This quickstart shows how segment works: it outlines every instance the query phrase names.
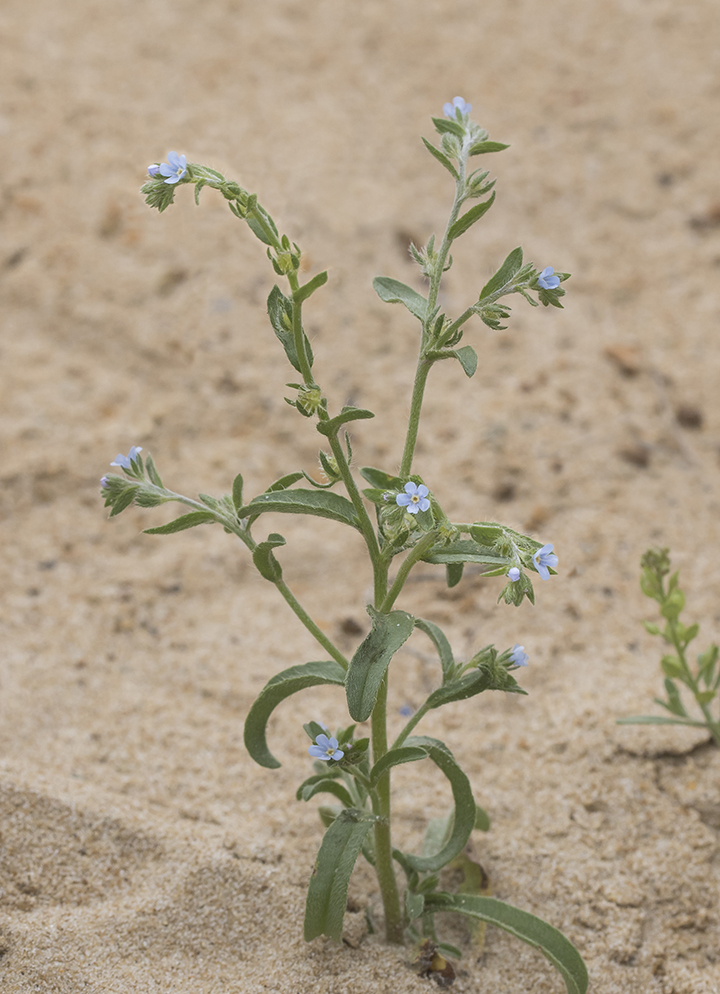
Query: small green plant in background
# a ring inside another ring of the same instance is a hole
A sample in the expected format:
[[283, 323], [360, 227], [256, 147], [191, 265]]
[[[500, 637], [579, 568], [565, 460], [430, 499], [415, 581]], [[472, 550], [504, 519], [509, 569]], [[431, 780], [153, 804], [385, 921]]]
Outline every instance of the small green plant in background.
[[[671, 568], [669, 550], [654, 548], [647, 551], [641, 559], [641, 589], [646, 596], [658, 602], [665, 623], [662, 628], [653, 622], [644, 622], [644, 627], [651, 635], [660, 636], [672, 651], [662, 656], [660, 664], [665, 675], [666, 700], [655, 698], [655, 702], [667, 711], [670, 715], [640, 716], [617, 719], [619, 724], [665, 724], [707, 728], [716, 743], [720, 746], [720, 717], [713, 717], [713, 710], [718, 713], [717, 700], [720, 683], [720, 669], [717, 665], [719, 650], [715, 644], [696, 656], [694, 665], [688, 662], [687, 648], [700, 632], [698, 622], [687, 626], [679, 619], [685, 605], [685, 596], [678, 584], [678, 570], [666, 580]], [[688, 714], [680, 688], [686, 688], [685, 699], [693, 698], [695, 714], [702, 713], [702, 718]]]
[[[523, 261], [522, 248], [513, 248], [498, 270], [457, 317], [446, 314], [440, 302], [441, 280], [452, 264], [451, 248], [493, 205], [495, 194], [486, 169], [469, 170], [470, 159], [506, 149], [470, 118], [470, 105], [457, 96], [434, 121], [440, 144], [423, 143], [453, 179], [454, 197], [442, 238], [409, 249], [427, 282], [425, 295], [393, 278], [377, 277], [372, 286], [382, 301], [405, 307], [417, 333], [418, 359], [403, 453], [394, 468], [355, 467], [348, 426], [374, 417], [373, 411], [347, 406], [334, 413], [314, 373], [314, 355], [303, 325], [302, 308], [329, 279], [325, 271], [300, 284], [302, 250], [279, 229], [258, 198], [216, 171], [171, 151], [167, 163], [153, 164], [142, 190], [150, 207], [166, 210], [180, 185], [193, 184], [196, 203], [203, 187], [215, 189], [262, 243], [276, 275], [288, 283], [284, 290], [275, 284], [266, 302], [270, 324], [293, 370], [287, 401], [321, 437], [320, 480], [301, 468], [288, 473], [248, 500], [240, 473], [226, 495], [187, 497], [166, 488], [151, 457], [135, 445], [111, 464], [123, 472], [102, 477], [101, 492], [113, 517], [132, 504], [148, 508], [175, 501], [186, 506], [190, 512], [146, 532], [162, 536], [204, 524], [219, 524], [245, 546], [260, 576], [272, 584], [329, 658], [295, 664], [270, 679], [247, 715], [243, 739], [252, 759], [269, 770], [281, 766], [267, 745], [267, 724], [277, 706], [296, 691], [331, 684], [345, 691], [350, 721], [335, 722], [332, 730], [313, 720], [304, 725], [315, 770], [297, 789], [298, 801], [329, 794], [335, 804], [318, 809], [325, 833], [309, 883], [303, 931], [308, 941], [322, 935], [341, 941], [350, 875], [360, 855], [374, 868], [382, 898], [385, 936], [389, 943], [423, 940], [420, 967], [450, 977], [442, 953], [461, 954], [437, 938], [435, 918], [443, 912], [460, 912], [476, 923], [492, 923], [541, 950], [562, 974], [569, 994], [585, 994], [588, 981], [586, 968], [576, 949], [558, 930], [535, 916], [488, 895], [481, 870], [463, 852], [474, 829], [488, 830], [490, 818], [476, 803], [469, 780], [446, 745], [433, 737], [411, 734], [427, 712], [490, 690], [525, 694], [513, 675], [529, 661], [522, 645], [500, 650], [485, 644], [466, 661], [456, 659], [448, 638], [435, 623], [394, 607], [412, 570], [420, 561], [444, 568], [448, 587], [460, 584], [467, 562], [505, 581], [497, 599], [519, 608], [525, 598], [534, 603], [532, 574], [547, 581], [559, 562], [552, 548], [493, 521], [451, 522], [441, 507], [441, 494], [412, 469], [428, 373], [436, 363], [454, 359], [468, 378], [475, 374], [479, 358], [472, 345], [459, 345], [474, 315], [492, 330], [501, 331], [511, 312], [505, 298], [516, 293], [533, 305], [560, 307], [567, 275]], [[276, 532], [256, 534], [268, 514], [310, 515], [338, 522], [362, 536], [373, 581], [373, 603], [366, 605], [372, 628], [349, 659], [320, 628], [290, 590], [278, 557], [287, 540]], [[402, 852], [392, 836], [391, 771], [401, 764], [428, 761], [448, 780], [454, 803], [447, 817], [430, 821], [421, 854]], [[399, 710], [407, 721], [392, 742], [388, 737], [388, 673], [399, 650], [416, 629], [431, 641], [438, 658], [437, 685], [415, 713]], [[463, 871], [464, 881], [453, 894], [441, 888], [440, 872], [445, 868]], [[357, 730], [369, 721], [369, 735]]]

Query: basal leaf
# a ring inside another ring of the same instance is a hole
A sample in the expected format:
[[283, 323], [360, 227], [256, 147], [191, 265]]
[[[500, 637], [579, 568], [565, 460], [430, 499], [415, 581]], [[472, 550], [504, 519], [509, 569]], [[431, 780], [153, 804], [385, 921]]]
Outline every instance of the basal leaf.
[[347, 809], [340, 812], [328, 827], [322, 842], [309, 883], [304, 924], [304, 939], [309, 941], [323, 934], [339, 943], [342, 939], [343, 918], [346, 908], [349, 879], [366, 836], [376, 820], [375, 816], [357, 809]]
[[458, 912], [499, 927], [532, 946], [540, 950], [562, 975], [568, 994], [585, 994], [588, 987], [588, 976], [586, 967], [578, 951], [564, 935], [548, 923], [527, 912], [521, 910], [494, 898], [465, 894], [452, 894], [438, 892], [425, 895], [425, 910], [428, 915], [440, 912]]
[[266, 728], [268, 720], [274, 709], [286, 698], [299, 691], [310, 687], [329, 684], [341, 686], [345, 683], [345, 670], [335, 661], [308, 662], [307, 663], [291, 667], [278, 674], [267, 683], [252, 706], [245, 722], [244, 731], [244, 741], [251, 758], [260, 765], [270, 769], [277, 768], [281, 765], [270, 752], [266, 740]]
[[409, 637], [413, 630], [415, 618], [405, 612], [397, 610], [386, 614], [381, 614], [368, 605], [368, 612], [372, 620], [372, 630], [357, 649], [351, 661], [346, 683], [348, 707], [351, 717], [356, 721], [366, 721], [374, 707], [381, 684], [393, 656]]

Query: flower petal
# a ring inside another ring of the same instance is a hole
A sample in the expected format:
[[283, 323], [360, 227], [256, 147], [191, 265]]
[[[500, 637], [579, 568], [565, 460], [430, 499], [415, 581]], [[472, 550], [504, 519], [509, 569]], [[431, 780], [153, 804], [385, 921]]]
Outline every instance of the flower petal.
[[417, 486], [414, 482], [410, 481], [404, 485], [404, 489], [406, 493], [410, 495], [414, 495], [418, 490]]
[[429, 492], [428, 488], [422, 484], [417, 487], [416, 493], [419, 497], [424, 498], [428, 496]]
[[396, 505], [403, 507], [407, 507], [411, 503], [411, 499], [410, 495], [406, 494], [398, 494], [396, 497]]

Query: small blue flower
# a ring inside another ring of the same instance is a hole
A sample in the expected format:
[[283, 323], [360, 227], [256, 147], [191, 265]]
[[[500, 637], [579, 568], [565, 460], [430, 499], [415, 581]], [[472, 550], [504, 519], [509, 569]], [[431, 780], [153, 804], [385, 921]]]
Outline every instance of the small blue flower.
[[513, 582], [516, 582], [520, 578], [521, 572], [518, 567], [511, 567], [507, 574], [508, 578]]
[[465, 102], [463, 98], [457, 95], [450, 104], [450, 102], [444, 104], [443, 109], [445, 116], [452, 119], [456, 119], [456, 112], [458, 109], [463, 116], [469, 114], [472, 109], [472, 105]]
[[103, 476], [100, 481], [101, 488], [106, 488], [108, 484], [108, 478], [107, 476]]
[[168, 163], [162, 163], [159, 167], [159, 173], [166, 178], [164, 183], [169, 184], [175, 184], [186, 175], [187, 169], [187, 160], [185, 155], [178, 155], [175, 151], [168, 152]]
[[404, 487], [405, 493], [396, 495], [396, 504], [407, 509], [410, 514], [416, 514], [420, 511], [427, 511], [430, 507], [430, 502], [427, 498], [429, 491], [423, 484], [417, 485], [413, 482], [408, 482]]
[[547, 544], [533, 554], [532, 559], [537, 571], [543, 580], [549, 579], [549, 572], [548, 567], [555, 569], [558, 564], [558, 557], [553, 554], [553, 544]]
[[528, 665], [529, 657], [525, 652], [523, 646], [516, 644], [511, 651], [510, 658], [511, 662], [516, 666], [523, 667]]
[[409, 705], [405, 704], [400, 707], [398, 712], [401, 716], [405, 717], [409, 717], [413, 715], [414, 709]]
[[315, 744], [310, 746], [308, 750], [310, 756], [325, 761], [329, 761], [330, 759], [339, 760], [343, 758], [344, 752], [338, 748], [338, 740], [334, 737], [329, 737], [324, 734], [319, 734], [315, 740]]
[[142, 450], [142, 447], [132, 446], [128, 456], [118, 454], [110, 465], [122, 468], [126, 470], [130, 470], [132, 461], [136, 459]]
[[156, 164], [151, 164], [153, 165], [148, 166], [148, 173], [151, 177], [155, 177], [160, 171], [160, 165]]
[[544, 289], [554, 289], [558, 287], [560, 283], [560, 278], [554, 274], [554, 268], [547, 266], [537, 278], [538, 285]]

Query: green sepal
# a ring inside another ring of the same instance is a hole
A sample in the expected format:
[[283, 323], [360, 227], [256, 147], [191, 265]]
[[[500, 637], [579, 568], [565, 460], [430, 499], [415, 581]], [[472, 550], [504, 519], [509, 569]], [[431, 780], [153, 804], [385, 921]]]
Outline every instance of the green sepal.
[[588, 973], [580, 954], [570, 941], [555, 928], [537, 917], [494, 898], [467, 894], [450, 894], [442, 892], [426, 894], [425, 903], [426, 914], [435, 914], [441, 912], [458, 912], [499, 927], [532, 946], [539, 949], [560, 973], [566, 985], [568, 994], [585, 994], [588, 987]]
[[328, 281], [328, 273], [325, 271], [318, 274], [305, 284], [301, 286], [293, 293], [293, 299], [296, 304], [300, 304], [310, 297], [314, 292]]
[[413, 630], [415, 620], [412, 615], [398, 610], [382, 615], [369, 605], [367, 609], [372, 621], [372, 629], [357, 649], [351, 661], [347, 676], [346, 687], [348, 707], [351, 717], [356, 721], [362, 722], [368, 719], [375, 705], [380, 686], [393, 656], [409, 637]]
[[201, 178], [195, 184], [194, 197], [196, 205], [199, 206], [199, 198], [200, 192], [207, 183], [207, 179]]
[[448, 588], [452, 588], [458, 584], [462, 579], [464, 568], [464, 562], [446, 563], [446, 581]]
[[282, 535], [275, 533], [271, 533], [267, 540], [260, 542], [252, 551], [253, 562], [262, 577], [274, 583], [278, 582], [282, 577], [282, 568], [273, 553], [273, 549], [285, 545], [286, 541]]
[[174, 202], [175, 184], [166, 184], [164, 180], [160, 181], [155, 179], [145, 183], [141, 188], [141, 193], [145, 194], [145, 201], [148, 206], [152, 208], [157, 208], [160, 214]]
[[[112, 508], [110, 513], [110, 517], [115, 516], [120, 513], [132, 504], [136, 497], [139, 489], [139, 485], [130, 485], [118, 497], [113, 497]], [[105, 507], [111, 502], [106, 497]]]
[[432, 641], [438, 653], [441, 663], [444, 681], [448, 679], [453, 673], [455, 666], [454, 656], [448, 639], [439, 627], [433, 623], [416, 617], [415, 622], [415, 627], [424, 632]]
[[489, 199], [472, 207], [453, 224], [449, 230], [448, 237], [450, 241], [454, 240], [464, 233], [489, 210], [493, 203], [496, 195], [494, 190]]
[[370, 774], [371, 786], [376, 787], [383, 775], [394, 766], [417, 761], [427, 758], [428, 754], [427, 750], [421, 747], [401, 746], [396, 749], [392, 749], [385, 754], [373, 767]]
[[440, 118], [432, 117], [431, 119], [438, 133], [443, 134], [447, 133], [456, 135], [458, 137], [463, 138], [465, 133], [464, 129], [457, 121], [446, 118]]
[[499, 269], [495, 274], [485, 285], [481, 291], [479, 299], [481, 301], [502, 288], [512, 279], [522, 266], [523, 258], [523, 251], [521, 247], [518, 247], [510, 252]]
[[145, 462], [147, 473], [150, 480], [154, 485], [164, 490], [164, 487], [162, 481], [151, 456], [147, 455]]
[[307, 784], [303, 785], [302, 792], [299, 788], [298, 795], [298, 800], [308, 801], [318, 794], [323, 793], [331, 794], [341, 801], [345, 808], [353, 808], [355, 803], [345, 786], [336, 779], [327, 776], [324, 778], [317, 778], [313, 784]]
[[177, 518], [167, 524], [162, 526], [144, 529], [144, 533], [151, 534], [172, 534], [178, 532], [206, 523], [212, 523], [217, 521], [216, 515], [208, 511], [194, 511]]
[[282, 766], [270, 752], [266, 740], [266, 728], [269, 717], [277, 706], [288, 697], [306, 688], [322, 685], [345, 685], [345, 670], [336, 661], [329, 661], [311, 662], [291, 667], [278, 674], [267, 683], [253, 704], [246, 719], [244, 729], [244, 742], [247, 750], [253, 760], [260, 765], [272, 769]]
[[386, 277], [376, 277], [373, 281], [373, 289], [384, 302], [393, 303], [401, 303], [415, 316], [421, 321], [425, 321], [427, 316], [427, 299], [413, 289], [400, 281]]
[[260, 494], [238, 512], [239, 517], [257, 516], [262, 513], [269, 512], [312, 515], [337, 521], [359, 529], [359, 523], [355, 509], [348, 499], [338, 494], [322, 490], [298, 488], [290, 490], [283, 490]]
[[391, 489], [403, 490], [403, 482], [401, 478], [387, 473], [385, 471], [372, 467], [366, 466], [359, 469], [360, 475], [375, 488], [384, 490]]
[[427, 149], [451, 174], [456, 181], [459, 181], [459, 174], [449, 158], [442, 152], [434, 146], [426, 139], [423, 136], [422, 141]]
[[462, 851], [469, 838], [475, 823], [476, 806], [468, 778], [458, 765], [451, 751], [441, 741], [425, 736], [416, 736], [408, 739], [404, 745], [424, 748], [430, 758], [450, 782], [455, 804], [453, 828], [445, 845], [435, 854], [416, 856], [412, 854], [404, 854], [404, 858], [410, 866], [419, 872], [433, 872], [440, 869]]
[[316, 426], [318, 432], [327, 437], [331, 437], [335, 436], [343, 424], [357, 420], [375, 418], [374, 413], [368, 410], [355, 408], [350, 406], [345, 406], [337, 416], [326, 421], [319, 421]]
[[492, 141], [483, 141], [473, 144], [470, 148], [468, 154], [470, 156], [501, 151], [509, 147], [508, 144]]
[[343, 920], [347, 901], [347, 890], [351, 874], [367, 834], [377, 820], [375, 816], [357, 809], [345, 809], [338, 814], [328, 827], [318, 854], [308, 888], [304, 925], [305, 942], [324, 934], [339, 943], [342, 939]]
[[[302, 372], [295, 345], [295, 341], [292, 327], [293, 301], [283, 294], [279, 287], [275, 285], [268, 296], [267, 305], [267, 311], [271, 324], [276, 335], [283, 347], [290, 363], [298, 372]], [[308, 340], [303, 330], [303, 341], [309, 365], [313, 366], [314, 357]]]

